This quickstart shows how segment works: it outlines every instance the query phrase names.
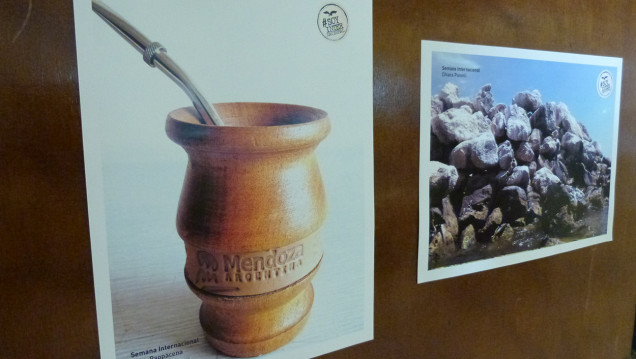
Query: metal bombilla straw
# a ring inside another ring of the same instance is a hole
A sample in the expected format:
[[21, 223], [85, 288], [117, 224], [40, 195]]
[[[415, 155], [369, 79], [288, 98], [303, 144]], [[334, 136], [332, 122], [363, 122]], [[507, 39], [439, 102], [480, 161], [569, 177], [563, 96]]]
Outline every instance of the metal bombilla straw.
[[184, 90], [188, 96], [192, 101], [194, 106], [201, 117], [200, 122], [205, 125], [215, 125], [222, 126], [223, 122], [214, 107], [207, 102], [181, 68], [167, 55], [167, 51], [162, 45], [157, 42], [152, 42], [120, 16], [109, 8], [99, 0], [92, 0], [92, 9], [107, 23], [135, 48], [143, 55], [143, 59], [149, 66], [158, 68]]

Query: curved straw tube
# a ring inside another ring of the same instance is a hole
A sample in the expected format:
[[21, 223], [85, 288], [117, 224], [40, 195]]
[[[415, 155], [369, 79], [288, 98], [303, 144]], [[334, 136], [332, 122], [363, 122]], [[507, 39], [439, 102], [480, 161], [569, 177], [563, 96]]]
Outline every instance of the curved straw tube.
[[145, 62], [152, 67], [158, 68], [184, 90], [193, 103], [197, 111], [202, 116], [200, 120], [202, 124], [211, 125], [224, 125], [215, 108], [206, 101], [182, 69], [168, 56], [165, 48], [157, 42], [152, 42], [124, 19], [109, 8], [99, 0], [92, 0], [92, 9], [107, 23], [135, 48], [142, 54]]

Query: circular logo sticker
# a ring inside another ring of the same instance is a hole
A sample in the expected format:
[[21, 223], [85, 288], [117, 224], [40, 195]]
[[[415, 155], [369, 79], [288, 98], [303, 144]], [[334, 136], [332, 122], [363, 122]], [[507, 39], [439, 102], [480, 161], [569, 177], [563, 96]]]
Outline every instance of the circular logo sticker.
[[342, 39], [346, 34], [348, 26], [348, 19], [344, 10], [339, 6], [335, 4], [329, 4], [322, 7], [319, 12], [317, 21], [318, 27], [321, 33], [326, 39], [334, 41]]
[[606, 98], [610, 96], [614, 88], [614, 81], [611, 73], [607, 70], [603, 70], [599, 75], [597, 81], [597, 89], [598, 93], [602, 98]]

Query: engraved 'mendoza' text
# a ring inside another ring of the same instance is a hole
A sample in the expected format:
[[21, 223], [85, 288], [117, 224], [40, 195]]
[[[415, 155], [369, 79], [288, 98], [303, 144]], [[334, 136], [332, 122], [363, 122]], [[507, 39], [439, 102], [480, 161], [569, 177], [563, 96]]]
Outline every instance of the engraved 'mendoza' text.
[[303, 249], [303, 245], [301, 244], [291, 248], [281, 248], [255, 254], [219, 254], [215, 255], [204, 251], [198, 251], [197, 253], [199, 268], [196, 278], [196, 284], [199, 286], [206, 286], [210, 284], [214, 284], [234, 282], [244, 282], [265, 281], [283, 276], [298, 269], [302, 266]]

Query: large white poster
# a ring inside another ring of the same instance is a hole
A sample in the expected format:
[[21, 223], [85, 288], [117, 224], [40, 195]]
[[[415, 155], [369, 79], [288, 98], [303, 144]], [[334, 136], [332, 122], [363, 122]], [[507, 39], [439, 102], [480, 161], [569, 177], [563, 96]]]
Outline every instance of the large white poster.
[[420, 228], [418, 282], [432, 281], [535, 259], [611, 240], [612, 234], [622, 60], [617, 58], [439, 42], [422, 40], [420, 186]]
[[[149, 67], [138, 53], [92, 11], [90, 1], [74, 1], [86, 176], [101, 355], [105, 358], [216, 358], [225, 356], [207, 343], [237, 356], [266, 353], [265, 358], [293, 358], [312, 357], [372, 339], [373, 277], [372, 26], [371, 1], [344, 1], [327, 6], [319, 1], [136, 1], [112, 0], [104, 2], [150, 39], [159, 42], [211, 103], [261, 103], [244, 114], [242, 106], [217, 105], [226, 126], [216, 131], [197, 124], [195, 110], [172, 111], [193, 105], [184, 91], [155, 68]], [[296, 293], [281, 301], [288, 308], [275, 315], [277, 306], [267, 299], [286, 291]], [[260, 149], [252, 157], [233, 151], [235, 142]], [[212, 143], [195, 154], [192, 143], [205, 139]], [[245, 295], [222, 294], [230, 288], [240, 288]], [[261, 230], [266, 244], [253, 244]], [[281, 148], [271, 143], [290, 136]], [[198, 172], [204, 162], [211, 168], [210, 172]], [[199, 314], [202, 298], [210, 303]], [[258, 152], [267, 147], [278, 155]]]

